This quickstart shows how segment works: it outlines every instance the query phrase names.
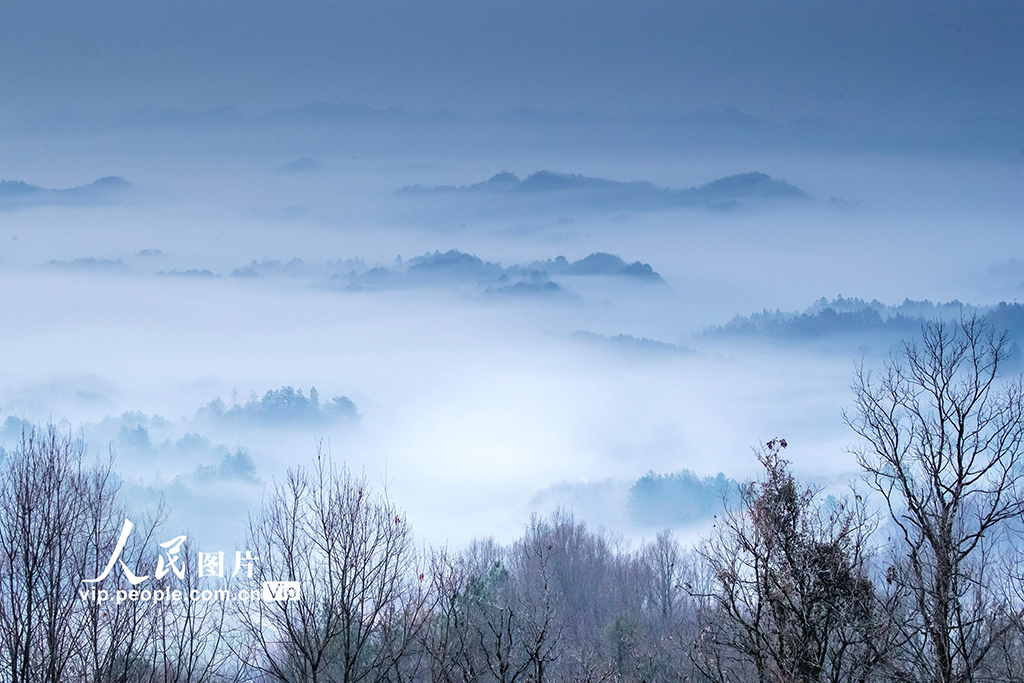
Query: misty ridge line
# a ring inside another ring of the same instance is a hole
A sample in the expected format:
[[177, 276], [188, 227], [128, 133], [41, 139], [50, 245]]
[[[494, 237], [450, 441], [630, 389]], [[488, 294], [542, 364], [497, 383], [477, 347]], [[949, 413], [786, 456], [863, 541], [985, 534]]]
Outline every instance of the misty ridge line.
[[694, 334], [682, 336], [677, 344], [627, 334], [607, 335], [579, 329], [572, 334], [574, 339], [621, 353], [666, 358], [703, 354], [709, 343], [747, 340], [758, 343], [770, 343], [786, 345], [836, 340], [845, 340], [857, 345], [856, 356], [885, 355], [899, 349], [903, 343], [916, 337], [924, 328], [939, 323], [952, 323], [973, 317], [996, 332], [1006, 335], [1007, 353], [1003, 367], [1013, 371], [1024, 369], [1024, 304], [1002, 301], [996, 304], [978, 305], [954, 300], [946, 303], [906, 299], [901, 304], [887, 305], [875, 299], [869, 302], [860, 298], [839, 296], [832, 299], [822, 297], [802, 311], [765, 310], [749, 315], [736, 315], [724, 324], [707, 326]]
[[[254, 260], [229, 272], [228, 280], [301, 280], [313, 287], [350, 293], [386, 292], [414, 288], [473, 288], [482, 298], [497, 300], [539, 300], [579, 305], [587, 302], [566, 287], [564, 278], [601, 278], [607, 282], [647, 286], [668, 284], [649, 264], [638, 261], [631, 263], [614, 254], [596, 252], [573, 262], [563, 256], [507, 266], [453, 249], [443, 252], [437, 251], [402, 261], [400, 255], [391, 266], [371, 265], [358, 257], [315, 263], [296, 258]], [[944, 303], [907, 299], [896, 305], [841, 296], [831, 299], [823, 297], [801, 311], [764, 310], [747, 316], [738, 314], [722, 324], [707, 326], [672, 343], [623, 333], [609, 336], [581, 328], [572, 334], [579, 341], [628, 354], [673, 356], [696, 353], [689, 345], [703, 341], [755, 339], [784, 342], [836, 337], [863, 337], [864, 341], [906, 339], [918, 333], [924, 324], [938, 320], [952, 320], [974, 313], [1012, 336], [1016, 350], [1017, 340], [1024, 340], [1024, 306], [1016, 303], [973, 304], [955, 300]], [[212, 282], [224, 276], [205, 268], [168, 269], [143, 274], [121, 259], [87, 257], [66, 261], [53, 260], [40, 267], [92, 274], [154, 277]], [[167, 258], [160, 249], [143, 249], [134, 256], [143, 263]], [[989, 271], [1015, 273], [1019, 264], [1012, 262]]]
[[[290, 260], [266, 259], [235, 268], [227, 276], [234, 280], [276, 279], [301, 280], [310, 286], [349, 292], [364, 292], [425, 287], [473, 287], [483, 296], [495, 298], [522, 297], [556, 298], [573, 303], [581, 303], [582, 299], [551, 278], [558, 277], [604, 278], [622, 283], [633, 282], [642, 285], [666, 285], [665, 280], [649, 264], [638, 261], [630, 263], [615, 254], [596, 252], [573, 262], [563, 256], [506, 266], [454, 249], [444, 252], [436, 251], [405, 260], [398, 256], [392, 265], [371, 265], [359, 257], [315, 263], [296, 258]], [[67, 261], [51, 260], [38, 268], [102, 275], [157, 277], [211, 281], [221, 278], [221, 274], [202, 267], [148, 271], [138, 270], [122, 259], [84, 257]], [[135, 261], [143, 263], [159, 262], [167, 256], [161, 249], [144, 249], [135, 254]]]
[[[371, 265], [359, 257], [315, 263], [296, 258], [252, 260], [248, 265], [237, 267], [228, 274], [229, 279], [305, 279], [314, 285], [345, 292], [378, 292], [404, 288], [471, 285], [485, 296], [541, 296], [576, 303], [584, 302], [552, 277], [601, 277], [609, 280], [649, 285], [669, 284], [649, 264], [639, 261], [631, 263], [614, 254], [596, 252], [573, 262], [563, 256], [506, 266], [454, 249], [445, 252], [437, 251], [403, 261], [399, 255], [392, 266]], [[954, 320], [963, 315], [978, 314], [1018, 338], [1024, 339], [1024, 305], [1002, 301], [992, 304], [974, 304], [953, 300], [946, 303], [907, 299], [896, 305], [843, 296], [830, 299], [823, 297], [801, 311], [764, 310], [748, 315], [738, 314], [723, 324], [706, 326], [694, 334], [694, 339], [759, 338], [795, 339], [880, 332], [904, 336], [916, 334], [924, 323], [939, 320]], [[87, 257], [65, 261], [53, 260], [39, 267], [100, 274], [123, 275], [139, 273], [123, 260]], [[661, 350], [693, 351], [685, 346], [625, 335], [605, 337], [586, 330], [577, 330], [577, 339], [607, 342], [623, 348], [662, 345]], [[158, 270], [148, 276], [215, 281], [223, 276], [205, 268]], [[167, 257], [160, 249], [143, 249], [134, 256], [145, 263]], [[993, 274], [1016, 273], [1021, 264], [1014, 261], [988, 270]]]
[[697, 351], [689, 347], [679, 344], [664, 342], [642, 336], [636, 336], [628, 334], [607, 335], [584, 330], [576, 330], [571, 337], [584, 343], [598, 346], [622, 353], [646, 356], [659, 356], [667, 358], [695, 355]]
[[124, 196], [133, 187], [131, 183], [119, 176], [106, 176], [85, 185], [60, 189], [47, 188], [20, 180], [0, 180], [0, 210], [39, 205], [82, 205], [102, 203], [107, 204], [112, 203]]
[[823, 297], [802, 311], [765, 310], [746, 316], [736, 316], [723, 325], [706, 327], [700, 334], [705, 337], [731, 337], [758, 336], [786, 338], [817, 337], [837, 334], [866, 333], [888, 331], [909, 337], [918, 334], [923, 324], [939, 321], [955, 321], [966, 316], [976, 316], [999, 330], [1008, 332], [1012, 337], [1024, 339], [1024, 305], [1002, 301], [996, 304], [982, 305], [966, 303], [955, 300], [944, 303], [906, 299], [898, 305], [887, 305], [875, 299], [869, 302], [863, 299], [840, 296], [830, 300]]
[[641, 211], [701, 206], [715, 210], [727, 210], [737, 208], [741, 200], [754, 200], [807, 199], [807, 193], [783, 180], [778, 180], [760, 172], [749, 172], [724, 177], [699, 186], [676, 190], [658, 186], [648, 181], [618, 181], [597, 177], [540, 170], [522, 179], [512, 173], [503, 171], [482, 182], [461, 186], [445, 185], [429, 187], [421, 185], [411, 185], [402, 188], [395, 194], [408, 197], [425, 196], [485, 197], [490, 201], [497, 197], [508, 197], [522, 202], [538, 196], [557, 195], [593, 208], [608, 210], [628, 210]]
[[[106, 115], [85, 114], [70, 107], [60, 107], [45, 115], [29, 118], [1, 129], [8, 136], [47, 134], [113, 133], [135, 131], [235, 130], [273, 128], [413, 127], [424, 132], [485, 132], [495, 128], [562, 131], [596, 144], [643, 145], [659, 142], [698, 146], [729, 146], [737, 144], [755, 148], [797, 148], [807, 151], [871, 151], [885, 153], [942, 153], [971, 156], [978, 155], [1013, 161], [1024, 161], [1024, 116], [977, 115], [960, 117], [944, 126], [908, 126], [902, 129], [869, 128], [848, 124], [839, 124], [822, 117], [801, 117], [781, 123], [730, 107], [718, 111], [700, 109], [678, 114], [615, 114], [574, 110], [555, 112], [521, 106], [493, 115], [469, 116], [446, 108], [427, 113], [414, 113], [400, 107], [377, 108], [358, 104], [312, 101], [298, 107], [277, 109], [261, 114], [246, 114], [230, 105], [195, 110], [143, 107]], [[617, 131], [633, 131], [643, 134], [631, 143], [617, 136]]]
[[[485, 197], [490, 201], [500, 196], [522, 201], [544, 196], [555, 196], [581, 207], [602, 211], [644, 211], [702, 206], [714, 210], [730, 210], [739, 207], [741, 201], [795, 200], [809, 198], [807, 193], [783, 180], [755, 171], [726, 176], [698, 186], [678, 190], [661, 187], [644, 180], [619, 181], [579, 174], [539, 170], [522, 179], [505, 170], [482, 182], [457, 187], [453, 185], [427, 186], [416, 184], [401, 187], [394, 194], [400, 197]], [[20, 181], [0, 180], [0, 208], [13, 209], [42, 204], [96, 203], [109, 202], [124, 195], [133, 185], [118, 176], [108, 176], [84, 186], [62, 190], [52, 190]], [[278, 174], [303, 174], [317, 172], [323, 168], [319, 161], [307, 156], [276, 168]]]

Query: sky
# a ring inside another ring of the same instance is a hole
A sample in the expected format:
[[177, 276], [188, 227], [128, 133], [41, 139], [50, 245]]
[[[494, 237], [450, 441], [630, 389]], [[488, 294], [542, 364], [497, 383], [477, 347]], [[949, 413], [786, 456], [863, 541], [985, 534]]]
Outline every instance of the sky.
[[179, 0], [93, 0], [0, 0], [0, 120], [10, 122], [65, 106], [99, 114], [145, 106], [196, 109], [226, 105], [254, 113], [321, 100], [425, 111], [447, 108], [473, 115], [492, 114], [519, 106], [550, 110], [677, 113], [703, 108], [718, 110], [731, 106], [779, 121], [803, 117], [827, 117], [839, 122], [900, 128], [942, 125], [965, 115], [1021, 116], [1024, 111], [1024, 3], [1008, 0], [983, 2], [795, 0], [791, 2], [682, 0], [384, 0], [377, 2], [334, 0]]

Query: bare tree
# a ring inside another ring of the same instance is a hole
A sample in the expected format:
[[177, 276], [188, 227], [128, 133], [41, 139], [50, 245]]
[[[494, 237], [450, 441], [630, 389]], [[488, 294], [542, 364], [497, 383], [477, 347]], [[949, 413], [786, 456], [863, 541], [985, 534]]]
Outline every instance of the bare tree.
[[559, 681], [598, 681], [610, 679], [615, 673], [615, 665], [608, 641], [615, 638], [608, 630], [608, 623], [623, 611], [636, 611], [637, 601], [623, 598], [637, 587], [633, 581], [631, 556], [602, 535], [593, 532], [568, 512], [559, 509], [541, 528], [535, 522], [526, 536], [545, 542], [541, 549], [547, 552], [546, 563], [550, 597], [554, 602], [554, 615], [557, 624], [558, 660], [553, 673]]
[[82, 459], [84, 450], [81, 444], [52, 426], [41, 432], [24, 433], [16, 450], [7, 456], [0, 483], [0, 597], [0, 633], [3, 639], [2, 665], [6, 678], [13, 683], [63, 680], [74, 655], [74, 622], [71, 618], [77, 597], [77, 544], [81, 540], [79, 522], [84, 512]]
[[[225, 600], [185, 600], [171, 601], [154, 611], [154, 639], [153, 662], [154, 678], [161, 683], [206, 683], [212, 681], [231, 681], [237, 679], [240, 668], [232, 659], [231, 638], [236, 630]], [[181, 581], [169, 573], [159, 586], [166, 591], [179, 590], [183, 596], [190, 596], [200, 586], [197, 574], [186, 570]], [[184, 567], [195, 567], [197, 563], [191, 544], [182, 545], [181, 560]], [[207, 584], [214, 593], [234, 590], [232, 580], [223, 578]]]
[[517, 578], [520, 638], [529, 664], [528, 675], [531, 683], [544, 683], [549, 666], [559, 659], [563, 626], [557, 611], [558, 596], [555, 591], [551, 569], [552, 556], [560, 552], [550, 524], [535, 517], [523, 537], [513, 545], [511, 552], [511, 564]]
[[444, 553], [435, 554], [433, 581], [435, 588], [435, 610], [427, 644], [431, 652], [431, 681], [494, 681], [498, 683], [541, 682], [550, 678], [549, 666], [558, 659], [560, 624], [556, 619], [556, 601], [551, 584], [550, 561], [553, 550], [546, 523], [535, 519], [524, 536], [509, 548], [503, 548], [491, 540], [475, 541], [461, 557], [454, 558]]
[[342, 681], [346, 683], [384, 681], [398, 673], [427, 617], [426, 588], [418, 577], [410, 528], [404, 516], [384, 497], [369, 492], [366, 482], [319, 456], [312, 473], [302, 469], [292, 470], [285, 481], [276, 485], [261, 513], [250, 522], [249, 545], [261, 557], [254, 573], [254, 588], [266, 581], [300, 581], [302, 599], [295, 601], [253, 601], [239, 613], [258, 669], [274, 680], [295, 682]]
[[650, 601], [658, 615], [666, 622], [670, 622], [674, 617], [683, 596], [682, 587], [686, 568], [683, 554], [677, 541], [673, 537], [670, 529], [666, 529], [657, 535], [655, 541], [644, 548], [642, 558], [650, 574]]
[[[0, 472], [0, 670], [11, 683], [82, 681], [135, 681], [152, 680], [152, 603], [91, 600], [93, 588], [113, 596], [118, 588], [132, 588], [119, 572], [87, 587], [84, 578], [98, 576], [111, 555], [117, 533], [128, 514], [118, 501], [116, 477], [112, 474], [112, 462], [86, 467], [84, 444], [51, 424], [44, 428], [25, 431], [15, 451], [5, 454]], [[124, 545], [120, 558], [135, 570], [146, 557], [145, 546], [162, 518], [159, 512]]]
[[428, 659], [427, 672], [430, 683], [468, 683], [474, 680], [476, 673], [472, 668], [472, 655], [468, 652], [470, 648], [467, 616], [464, 606], [464, 594], [468, 579], [468, 573], [464, 560], [445, 549], [432, 552], [429, 573], [432, 610], [428, 624], [421, 632], [420, 644]]
[[713, 533], [700, 550], [710, 580], [704, 602], [703, 627], [693, 650], [695, 665], [713, 682], [755, 680], [761, 683], [802, 683], [863, 681], [880, 660], [876, 639], [881, 625], [873, 585], [868, 576], [868, 539], [872, 526], [861, 501], [823, 500], [820, 490], [804, 487], [793, 477], [781, 453], [787, 442], [773, 439], [758, 453], [766, 477], [741, 488], [739, 507], [720, 517]]
[[522, 633], [521, 624], [523, 617], [514, 576], [508, 567], [506, 550], [489, 541], [471, 545], [468, 560], [470, 569], [463, 595], [462, 608], [466, 616], [466, 639], [473, 645], [463, 650], [462, 671], [474, 680], [494, 681], [498, 683], [516, 683], [526, 678], [531, 664], [521, 640]]
[[1009, 350], [1008, 339], [974, 316], [955, 323], [937, 322], [926, 326], [919, 341], [907, 343], [876, 378], [861, 366], [855, 377], [856, 411], [846, 419], [863, 441], [855, 452], [871, 486], [883, 496], [898, 537], [897, 558], [889, 572], [889, 581], [904, 589], [910, 598], [905, 626], [906, 654], [900, 674], [904, 679], [944, 683], [976, 681], [989, 669], [990, 654], [1009, 630], [1012, 617], [996, 589], [1000, 582], [989, 574], [999, 565], [999, 533], [1021, 513], [1022, 441], [1024, 437], [1024, 393], [1020, 378], [1005, 381], [999, 376]]
[[83, 526], [75, 591], [106, 592], [110, 598], [104, 602], [93, 599], [81, 600], [76, 611], [75, 621], [78, 679], [95, 683], [110, 681], [143, 682], [155, 680], [155, 621], [160, 608], [152, 602], [112, 599], [120, 591], [126, 593], [136, 588], [125, 574], [116, 568], [99, 582], [87, 584], [81, 580], [101, 576], [113, 555], [125, 521], [135, 516], [133, 529], [122, 549], [120, 559], [138, 576], [146, 575], [156, 559], [154, 548], [157, 534], [168, 514], [161, 501], [153, 513], [140, 517], [133, 514], [120, 499], [120, 481], [114, 473], [112, 459], [85, 472], [83, 490], [84, 510], [79, 522]]

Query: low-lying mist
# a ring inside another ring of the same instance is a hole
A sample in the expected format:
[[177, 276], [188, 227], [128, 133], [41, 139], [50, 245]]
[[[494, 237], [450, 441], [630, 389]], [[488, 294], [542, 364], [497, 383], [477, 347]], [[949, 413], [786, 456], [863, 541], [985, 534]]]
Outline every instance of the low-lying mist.
[[[927, 319], [962, 309], [920, 309], [896, 326], [887, 307], [907, 299], [989, 306], [1018, 297], [1024, 285], [1020, 164], [925, 155], [736, 151], [670, 157], [627, 148], [541, 151], [500, 145], [408, 149], [306, 131], [247, 129], [225, 132], [131, 131], [68, 135], [55, 147], [29, 135], [6, 139], [3, 178], [37, 187], [34, 199], [0, 202], [0, 284], [3, 288], [0, 389], [1, 436], [8, 445], [23, 421], [57, 421], [83, 438], [98, 459], [111, 452], [132, 493], [150, 504], [165, 495], [174, 523], [230, 545], [240, 537], [245, 512], [289, 466], [314, 458], [318, 445], [388, 489], [428, 541], [462, 543], [482, 534], [512, 539], [533, 512], [565, 506], [625, 537], [650, 536], [663, 526], [700, 528], [704, 507], [674, 511], [665, 506], [674, 485], [698, 500], [719, 496], [715, 477], [743, 480], [757, 469], [750, 446], [783, 435], [798, 472], [839, 488], [855, 469], [841, 415], [856, 362], [877, 363]], [[711, 198], [682, 202], [675, 193], [753, 171], [798, 190], [804, 197]], [[504, 171], [521, 183], [546, 171], [544, 192], [400, 191], [411, 186], [469, 188]], [[72, 202], [46, 188], [78, 188], [107, 175], [126, 179], [116, 193]], [[815, 318], [825, 307], [848, 313], [838, 295], [884, 306], [853, 319]], [[296, 406], [299, 389], [306, 407], [284, 420], [263, 400]], [[305, 412], [315, 387], [318, 413]]]

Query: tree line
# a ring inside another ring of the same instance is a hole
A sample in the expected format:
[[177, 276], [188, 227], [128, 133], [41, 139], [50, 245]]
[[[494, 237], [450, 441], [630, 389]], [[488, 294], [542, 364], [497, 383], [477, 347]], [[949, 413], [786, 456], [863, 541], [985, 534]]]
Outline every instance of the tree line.
[[[968, 683], [1024, 681], [1024, 561], [1019, 536], [1024, 518], [1024, 386], [1019, 377], [1003, 377], [1008, 340], [976, 317], [955, 323], [930, 323], [876, 374], [860, 367], [853, 379], [853, 407], [844, 417], [857, 437], [856, 456], [864, 477], [844, 497], [829, 494], [797, 478], [785, 458], [786, 440], [773, 438], [756, 450], [762, 474], [726, 499], [711, 531], [696, 545], [683, 545], [668, 530], [637, 548], [588, 527], [566, 511], [531, 520], [521, 537], [508, 545], [482, 539], [461, 550], [418, 548], [405, 515], [383, 492], [370, 490], [365, 479], [323, 457], [276, 482], [249, 519], [246, 547], [259, 557], [246, 572], [198, 578], [192, 547], [163, 544], [164, 509], [137, 520], [122, 502], [113, 463], [90, 464], [80, 441], [52, 426], [29, 431], [0, 461], [0, 677], [11, 683], [331, 682], [402, 683], [574, 683], [691, 681], [705, 683]], [[149, 590], [259, 590], [265, 581], [298, 581], [302, 593], [297, 600], [83, 600], [82, 588], [128, 593], [142, 575]], [[122, 533], [127, 518], [135, 522], [131, 535]]]

